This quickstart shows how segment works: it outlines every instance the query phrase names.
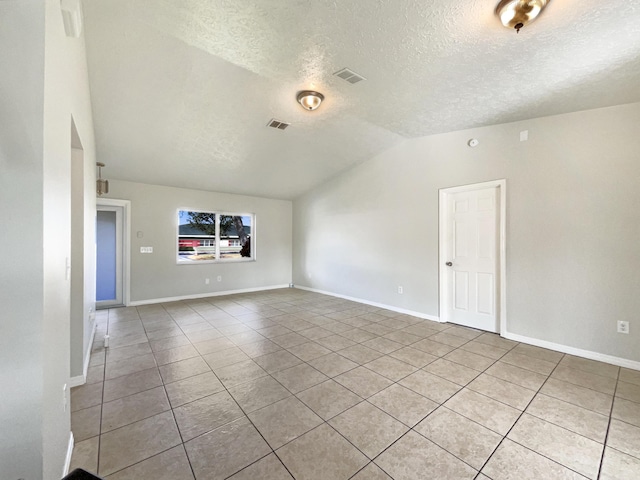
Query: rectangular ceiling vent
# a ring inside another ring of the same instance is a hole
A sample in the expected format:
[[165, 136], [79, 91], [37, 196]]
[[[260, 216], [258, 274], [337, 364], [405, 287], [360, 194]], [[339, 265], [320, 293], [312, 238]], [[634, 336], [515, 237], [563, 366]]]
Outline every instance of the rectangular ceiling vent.
[[345, 68], [333, 74], [339, 77], [352, 84], [354, 84], [366, 79], [362, 76], [347, 68]]
[[285, 130], [291, 124], [283, 122], [282, 122], [275, 119], [271, 119], [266, 126], [282, 130]]

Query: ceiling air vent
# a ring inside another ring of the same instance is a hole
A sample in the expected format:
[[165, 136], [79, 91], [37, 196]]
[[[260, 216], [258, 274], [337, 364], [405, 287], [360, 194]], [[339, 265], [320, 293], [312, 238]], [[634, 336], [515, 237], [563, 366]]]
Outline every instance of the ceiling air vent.
[[362, 76], [347, 68], [345, 68], [333, 74], [339, 77], [352, 84], [354, 84], [366, 79]]
[[282, 130], [285, 130], [290, 124], [288, 123], [282, 122], [275, 119], [271, 119], [266, 126]]

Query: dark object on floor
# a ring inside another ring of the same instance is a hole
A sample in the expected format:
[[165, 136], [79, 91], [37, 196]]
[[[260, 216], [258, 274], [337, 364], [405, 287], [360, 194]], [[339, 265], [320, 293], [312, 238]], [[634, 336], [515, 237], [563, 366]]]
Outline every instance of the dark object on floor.
[[101, 477], [96, 476], [82, 469], [79, 468], [74, 470], [64, 477], [62, 480], [102, 480]]

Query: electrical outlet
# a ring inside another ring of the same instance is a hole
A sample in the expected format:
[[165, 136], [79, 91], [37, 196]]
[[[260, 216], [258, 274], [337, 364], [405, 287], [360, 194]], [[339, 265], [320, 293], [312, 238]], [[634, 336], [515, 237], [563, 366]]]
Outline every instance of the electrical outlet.
[[398, 294], [403, 294], [403, 288], [402, 286], [398, 286], [397, 290], [398, 292]]
[[629, 322], [627, 321], [617, 321], [617, 331], [618, 333], [627, 334], [629, 333]]
[[220, 276], [217, 276], [217, 281], [220, 282], [222, 281], [222, 276], [218, 275]]
[[210, 280], [209, 278], [205, 278], [205, 284], [208, 285], [210, 284]]

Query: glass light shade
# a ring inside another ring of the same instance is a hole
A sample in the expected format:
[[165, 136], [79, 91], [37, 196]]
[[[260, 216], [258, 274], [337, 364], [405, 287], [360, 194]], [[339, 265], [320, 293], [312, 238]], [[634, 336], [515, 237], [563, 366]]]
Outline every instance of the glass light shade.
[[550, 0], [501, 0], [496, 9], [496, 13], [505, 27], [510, 28], [515, 28], [518, 33], [521, 28], [534, 20], [548, 4]]
[[324, 98], [324, 97], [321, 93], [313, 91], [300, 91], [297, 96], [297, 100], [304, 109], [311, 111], [317, 109], [320, 105]]

